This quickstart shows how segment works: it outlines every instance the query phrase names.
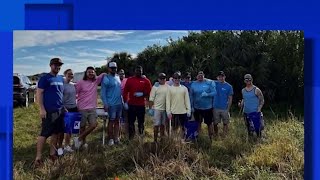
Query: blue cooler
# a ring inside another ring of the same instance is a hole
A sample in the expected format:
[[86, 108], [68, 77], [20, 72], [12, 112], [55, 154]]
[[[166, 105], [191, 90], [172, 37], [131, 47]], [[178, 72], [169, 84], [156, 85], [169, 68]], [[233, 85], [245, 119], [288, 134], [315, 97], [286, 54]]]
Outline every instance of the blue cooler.
[[69, 113], [65, 113], [64, 119], [65, 125], [65, 133], [74, 134], [79, 134], [81, 118], [81, 113], [77, 112], [67, 112]]
[[250, 127], [250, 131], [255, 132], [259, 135], [260, 135], [261, 129], [262, 131], [261, 120], [261, 113], [259, 112], [251, 112], [253, 113], [246, 114], [246, 119]]
[[185, 130], [186, 135], [186, 139], [193, 140], [195, 140], [198, 136], [198, 122], [196, 121], [187, 121], [185, 125], [186, 131]]

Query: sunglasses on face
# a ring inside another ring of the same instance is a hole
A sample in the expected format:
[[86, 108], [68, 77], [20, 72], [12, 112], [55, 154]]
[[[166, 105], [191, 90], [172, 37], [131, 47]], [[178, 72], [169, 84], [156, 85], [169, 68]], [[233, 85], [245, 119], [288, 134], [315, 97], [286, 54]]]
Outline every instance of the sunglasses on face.
[[253, 79], [247, 78], [246, 77], [245, 81], [251, 81]]
[[165, 80], [167, 78], [164, 77], [162, 77], [158, 79], [162, 80]]

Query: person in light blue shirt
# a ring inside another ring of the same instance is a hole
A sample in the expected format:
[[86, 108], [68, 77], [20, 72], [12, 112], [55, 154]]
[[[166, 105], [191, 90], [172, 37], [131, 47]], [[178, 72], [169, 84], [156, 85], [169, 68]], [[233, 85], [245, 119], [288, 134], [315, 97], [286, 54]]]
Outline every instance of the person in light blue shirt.
[[122, 114], [123, 101], [121, 93], [121, 82], [119, 76], [116, 74], [117, 70], [117, 64], [114, 62], [109, 62], [107, 66], [109, 71], [109, 74], [105, 75], [101, 83], [101, 98], [103, 102], [105, 111], [108, 112], [109, 116], [108, 128], [109, 144], [111, 146], [120, 142], [119, 133], [120, 122], [120, 118]]
[[192, 111], [194, 112], [194, 116], [195, 120], [199, 123], [198, 130], [199, 133], [201, 130], [201, 125], [203, 119], [205, 124], [207, 124], [208, 128], [208, 134], [210, 139], [212, 139], [213, 135], [213, 130], [212, 126], [213, 118], [213, 98], [216, 94], [216, 86], [214, 81], [207, 79], [205, 79], [205, 74], [201, 71], [200, 71], [197, 76], [197, 80], [191, 83], [190, 96]]
[[226, 77], [224, 72], [220, 70], [217, 77], [218, 81], [216, 81], [216, 87], [217, 93], [214, 98], [214, 104], [213, 102], [214, 112], [214, 128], [215, 136], [218, 136], [218, 125], [221, 121], [222, 119], [223, 123], [223, 126], [224, 136], [226, 136], [228, 132], [228, 125], [230, 121], [230, 109], [232, 102], [233, 91], [233, 87], [228, 83], [225, 81]]
[[246, 74], [244, 77], [244, 81], [246, 85], [246, 87], [242, 89], [242, 93], [243, 99], [238, 105], [243, 108], [244, 112], [244, 117], [246, 121], [246, 124], [249, 136], [252, 136], [254, 131], [255, 131], [258, 137], [261, 137], [261, 131], [263, 130], [264, 124], [261, 111], [264, 104], [264, 97], [262, 92], [257, 86], [253, 85], [253, 79], [251, 75], [252, 74]]

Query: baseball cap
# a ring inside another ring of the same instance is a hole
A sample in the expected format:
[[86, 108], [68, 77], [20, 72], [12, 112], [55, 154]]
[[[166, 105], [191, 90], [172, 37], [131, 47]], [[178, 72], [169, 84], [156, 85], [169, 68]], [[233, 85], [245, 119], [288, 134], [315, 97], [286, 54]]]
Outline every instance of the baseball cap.
[[64, 64], [60, 58], [52, 58], [50, 61], [50, 65], [55, 64], [63, 65]]
[[166, 78], [166, 74], [164, 73], [159, 73], [158, 78], [161, 79]]
[[117, 66], [116, 62], [110, 62], [108, 65], [109, 68], [116, 68]]
[[225, 73], [223, 71], [219, 71], [218, 76], [225, 76]]
[[252, 79], [252, 78], [251, 74], [246, 74], [244, 77], [244, 79]]
[[199, 75], [204, 75], [204, 72], [203, 71], [199, 71], [198, 74]]

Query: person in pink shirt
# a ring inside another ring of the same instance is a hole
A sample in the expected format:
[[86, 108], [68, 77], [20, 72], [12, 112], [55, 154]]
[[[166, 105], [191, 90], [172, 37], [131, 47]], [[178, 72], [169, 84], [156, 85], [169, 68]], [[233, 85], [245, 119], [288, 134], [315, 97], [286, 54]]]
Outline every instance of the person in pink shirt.
[[[128, 116], [127, 109], [126, 111], [123, 107], [122, 112], [122, 116], [120, 120], [121, 124], [119, 137], [121, 137], [121, 134], [125, 135], [128, 134]], [[122, 69], [121, 68], [118, 72], [119, 78], [120, 76], [121, 84], [121, 91], [123, 97], [124, 88], [127, 81], [127, 78], [125, 76], [125, 71]]]
[[127, 78], [125, 77], [125, 73], [123, 69], [120, 69], [118, 73], [119, 76], [121, 81], [121, 89], [123, 95], [124, 88], [127, 81]]
[[[85, 142], [86, 137], [97, 127], [97, 116], [96, 112], [97, 102], [97, 88], [99, 84], [100, 84], [105, 73], [100, 74], [102, 75], [96, 76], [95, 69], [92, 67], [87, 67], [87, 68], [84, 74], [83, 80], [81, 80], [76, 84], [77, 102], [78, 109], [82, 116], [80, 126], [80, 133], [79, 137], [75, 137], [74, 140], [74, 144], [76, 149], [80, 148], [81, 144], [87, 146], [87, 144], [84, 144]], [[86, 126], [87, 123], [89, 123], [89, 127], [87, 129]]]

